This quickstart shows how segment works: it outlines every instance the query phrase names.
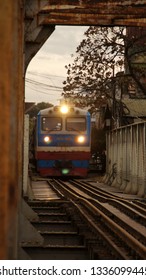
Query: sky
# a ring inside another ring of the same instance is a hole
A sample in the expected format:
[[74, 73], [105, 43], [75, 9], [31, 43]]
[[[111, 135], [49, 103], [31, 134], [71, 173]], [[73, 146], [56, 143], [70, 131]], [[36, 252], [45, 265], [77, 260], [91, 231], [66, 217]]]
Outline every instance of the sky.
[[55, 30], [42, 47], [39, 51], [31, 61], [27, 69], [25, 80], [25, 102], [33, 102], [37, 103], [42, 102], [48, 102], [54, 105], [59, 104], [61, 98], [61, 94], [63, 85], [63, 81], [65, 81], [67, 76], [67, 70], [64, 66], [73, 62], [74, 58], [70, 55], [75, 55], [76, 49], [80, 42], [85, 38], [84, 33], [88, 28], [87, 26], [56, 26]]

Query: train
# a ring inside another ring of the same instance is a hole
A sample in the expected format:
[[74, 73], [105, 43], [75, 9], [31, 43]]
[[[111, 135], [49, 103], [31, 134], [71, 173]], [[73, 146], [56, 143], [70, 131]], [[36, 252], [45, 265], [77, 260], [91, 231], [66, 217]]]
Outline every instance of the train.
[[64, 104], [47, 108], [39, 111], [37, 115], [36, 123], [35, 140], [35, 153], [36, 168], [38, 173], [43, 177], [53, 176], [54, 177], [64, 176], [81, 177], [87, 177], [89, 169], [89, 164], [91, 149], [91, 118], [90, 114], [87, 110], [72, 106]]

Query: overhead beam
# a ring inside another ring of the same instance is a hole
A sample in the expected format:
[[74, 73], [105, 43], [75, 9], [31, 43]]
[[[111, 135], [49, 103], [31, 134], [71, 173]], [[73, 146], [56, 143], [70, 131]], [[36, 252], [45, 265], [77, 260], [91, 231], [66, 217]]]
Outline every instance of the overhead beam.
[[26, 69], [28, 65], [31, 60], [39, 50], [45, 42], [51, 35], [54, 31], [55, 30], [55, 26], [53, 24], [52, 26], [46, 25], [46, 26], [36, 27], [33, 31], [28, 34], [30, 35], [26, 37], [25, 44], [25, 69]]
[[40, 25], [56, 24], [63, 25], [104, 25], [108, 26], [123, 25], [127, 26], [131, 25], [140, 26], [145, 26], [146, 20], [146, 0], [132, 1], [128, 0], [118, 1], [111, 0], [107, 1], [92, 0], [83, 0], [85, 1], [77, 0], [74, 1], [66, 0], [59, 1], [55, 0], [48, 1], [41, 1], [41, 5], [37, 15], [38, 23]]
[[146, 7], [146, 2], [145, 0], [145, 5], [136, 5], [138, 4], [130, 5], [126, 5], [124, 1], [120, 4], [119, 3], [117, 4], [114, 2], [107, 1], [104, 3], [102, 2], [101, 4], [98, 0], [98, 2], [96, 5], [92, 2], [91, 4], [85, 4], [85, 3], [81, 5], [62, 5], [64, 4], [51, 5], [49, 2], [49, 5], [43, 6], [40, 10], [40, 12], [51, 13], [51, 12], [64, 13], [70, 13], [68, 12], [75, 13], [81, 13], [92, 14], [92, 13], [100, 15], [101, 14], [105, 15], [112, 14], [114, 15], [121, 14], [121, 13], [127, 15], [138, 15], [138, 14], [142, 16], [143, 14], [145, 17]]
[[51, 35], [54, 31], [55, 29], [55, 25], [48, 25], [50, 24], [45, 25], [39, 24], [38, 19], [38, 14], [41, 8], [45, 7], [44, 6], [48, 1], [42, 0], [44, 1], [37, 0], [31, 1], [33, 0], [26, 0], [25, 11], [25, 47], [24, 45], [25, 53], [25, 72], [26, 70], [28, 65], [31, 60], [39, 50], [45, 42]]
[[105, 15], [107, 16], [97, 14], [93, 14], [77, 13], [76, 14], [72, 13], [64, 13], [66, 14], [61, 13], [59, 14], [55, 12], [50, 12], [49, 16], [46, 14], [42, 14], [42, 13], [38, 15], [38, 24], [41, 25], [50, 25], [54, 24], [59, 25], [92, 25], [111, 26], [121, 25], [124, 26], [134, 26], [132, 25], [139, 26], [145, 26], [146, 24], [146, 18], [142, 18], [141, 16], [127, 16], [123, 14], [120, 15], [115, 17], [114, 18], [112, 14]]
[[69, 0], [25, 0], [25, 70], [30, 61], [41, 47], [49, 36], [51, 35], [55, 28], [55, 25], [84, 25], [91, 26], [89, 25], [106, 26], [146, 26], [146, 0], [123, 0], [119, 1], [111, 0], [106, 1], [100, 0], [73, 0], [75, 1]]

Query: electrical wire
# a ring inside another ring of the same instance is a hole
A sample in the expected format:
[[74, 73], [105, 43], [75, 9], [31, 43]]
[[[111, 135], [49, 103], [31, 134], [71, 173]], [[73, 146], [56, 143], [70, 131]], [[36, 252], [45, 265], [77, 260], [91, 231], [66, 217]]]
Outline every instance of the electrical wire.
[[25, 80], [27, 84], [28, 83], [32, 84], [36, 86], [41, 86], [48, 89], [50, 88], [57, 89], [61, 89], [62, 91], [62, 87], [54, 86], [52, 86], [52, 85], [41, 82], [36, 81], [31, 79], [26, 78]]

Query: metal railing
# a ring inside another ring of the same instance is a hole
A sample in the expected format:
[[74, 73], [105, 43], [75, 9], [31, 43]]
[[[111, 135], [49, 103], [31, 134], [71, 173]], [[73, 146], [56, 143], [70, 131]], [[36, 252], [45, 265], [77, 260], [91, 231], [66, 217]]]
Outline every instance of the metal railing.
[[137, 195], [143, 198], [146, 194], [146, 122], [137, 123], [115, 129], [107, 133], [107, 149], [106, 166], [106, 170], [105, 183], [120, 188], [125, 193], [129, 193]]

